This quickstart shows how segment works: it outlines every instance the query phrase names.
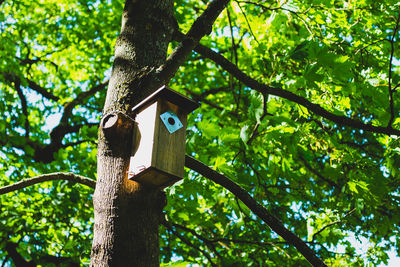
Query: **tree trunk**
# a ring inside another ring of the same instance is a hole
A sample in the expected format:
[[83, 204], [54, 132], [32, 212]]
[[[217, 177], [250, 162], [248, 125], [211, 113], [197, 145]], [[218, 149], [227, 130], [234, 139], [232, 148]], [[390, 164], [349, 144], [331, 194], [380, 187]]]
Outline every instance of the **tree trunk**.
[[165, 195], [157, 188], [147, 187], [127, 179], [127, 174], [131, 152], [131, 144], [133, 124], [130, 111], [133, 106], [152, 91], [156, 90], [160, 84], [152, 79], [160, 66], [165, 62], [168, 46], [174, 29], [173, 0], [126, 0], [122, 21], [121, 33], [116, 42], [114, 64], [103, 113], [103, 118], [99, 129], [98, 150], [98, 172], [96, 189], [94, 195], [94, 210], [95, 214], [94, 235], [91, 258], [91, 266], [159, 266], [159, 251], [158, 228], [162, 209], [165, 204]]

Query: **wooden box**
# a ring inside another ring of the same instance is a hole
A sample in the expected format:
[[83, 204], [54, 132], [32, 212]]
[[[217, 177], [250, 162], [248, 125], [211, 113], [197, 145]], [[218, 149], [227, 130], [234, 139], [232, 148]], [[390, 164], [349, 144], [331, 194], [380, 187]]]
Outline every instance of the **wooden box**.
[[155, 185], [162, 188], [171, 185], [175, 182], [183, 178], [184, 174], [185, 150], [185, 140], [187, 120], [187, 115], [199, 106], [198, 103], [176, 92], [165, 86], [163, 86], [133, 108], [135, 116], [135, 127], [133, 135], [133, 144], [128, 175], [129, 179], [142, 183]]

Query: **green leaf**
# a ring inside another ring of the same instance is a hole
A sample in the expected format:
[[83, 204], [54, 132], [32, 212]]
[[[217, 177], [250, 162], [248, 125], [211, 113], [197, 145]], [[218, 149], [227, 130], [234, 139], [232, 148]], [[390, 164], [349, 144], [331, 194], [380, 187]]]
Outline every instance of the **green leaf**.
[[242, 127], [240, 133], [240, 137], [243, 142], [244, 143], [246, 144], [250, 137], [249, 131], [249, 127], [250, 126], [246, 125]]

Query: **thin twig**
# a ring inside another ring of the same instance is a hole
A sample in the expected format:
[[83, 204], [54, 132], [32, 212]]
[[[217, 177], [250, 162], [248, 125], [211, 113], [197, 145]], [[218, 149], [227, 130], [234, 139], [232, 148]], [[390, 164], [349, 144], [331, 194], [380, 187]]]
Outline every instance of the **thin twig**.
[[212, 258], [205, 251], [201, 249], [197, 246], [193, 244], [188, 240], [184, 237], [182, 236], [175, 230], [173, 228], [169, 223], [166, 219], [162, 220], [161, 224], [165, 226], [171, 233], [177, 237], [183, 242], [190, 247], [195, 248], [193, 249], [197, 250], [207, 258], [211, 265], [212, 266], [217, 266], [212, 260]]
[[356, 209], [352, 209], [352, 210], [348, 212], [345, 214], [344, 215], [342, 219], [329, 223], [328, 224], [324, 226], [319, 230], [315, 233], [314, 233], [312, 237], [311, 242], [313, 242], [315, 241], [315, 237], [323, 232], [323, 231], [332, 226], [343, 222], [343, 218], [353, 213]]
[[[311, 35], [314, 35], [310, 27], [306, 21], [306, 20], [301, 17], [298, 13], [292, 10], [285, 8], [281, 7], [283, 6], [273, 8], [264, 6], [264, 5], [255, 2], [249, 1], [237, 1], [237, 3], [245, 3], [254, 5], [260, 7], [265, 10], [273, 11], [282, 10], [290, 13], [299, 18], [303, 23], [308, 31]], [[305, 11], [304, 13], [306, 13]]]
[[400, 16], [400, 11], [399, 13], [396, 21], [396, 25], [392, 36], [390, 41], [391, 47], [391, 51], [389, 63], [388, 87], [389, 95], [389, 99], [390, 117], [387, 128], [388, 127], [389, 129], [392, 125], [395, 117], [394, 106], [394, 101], [393, 97], [394, 89], [392, 89], [392, 68], [394, 52], [395, 48], [394, 47], [394, 42], [399, 28]]
[[299, 158], [303, 163], [303, 164], [309, 171], [315, 175], [320, 179], [324, 181], [330, 185], [332, 187], [337, 188], [339, 187], [338, 184], [322, 175], [321, 173], [316, 170], [301, 156]]
[[239, 3], [239, 1], [236, 1], [236, 2], [238, 6], [241, 11], [241, 12], [245, 19], [247, 25], [251, 34], [254, 38], [254, 39], [258, 45], [259, 47], [260, 45], [260, 44], [258, 40], [256, 35], [254, 33], [251, 26], [245, 13]]
[[221, 256], [216, 249], [214, 244], [215, 242], [199, 234], [194, 230], [182, 225], [174, 223], [171, 223], [171, 225], [177, 228], [179, 228], [187, 232], [189, 232], [200, 240], [204, 242], [207, 246], [211, 248], [211, 250], [219, 257], [217, 258], [221, 258]]

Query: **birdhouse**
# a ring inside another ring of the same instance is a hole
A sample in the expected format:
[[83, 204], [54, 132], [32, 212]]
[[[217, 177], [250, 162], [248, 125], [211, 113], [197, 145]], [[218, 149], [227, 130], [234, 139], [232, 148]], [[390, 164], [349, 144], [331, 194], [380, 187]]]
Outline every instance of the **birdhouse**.
[[137, 105], [132, 109], [135, 117], [135, 127], [133, 135], [133, 145], [128, 174], [128, 178], [135, 181], [146, 184], [151, 184], [162, 188], [166, 187], [183, 178], [184, 174], [185, 154], [185, 140], [187, 121], [187, 115], [199, 106], [199, 104], [183, 95], [178, 93], [167, 87], [163, 86]]

